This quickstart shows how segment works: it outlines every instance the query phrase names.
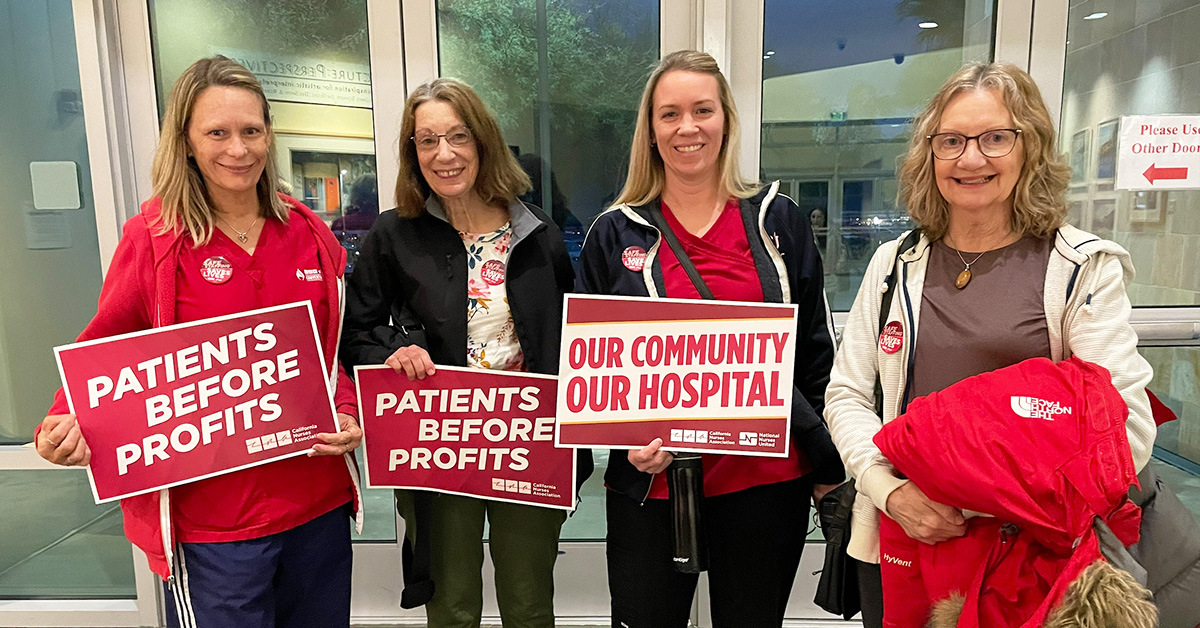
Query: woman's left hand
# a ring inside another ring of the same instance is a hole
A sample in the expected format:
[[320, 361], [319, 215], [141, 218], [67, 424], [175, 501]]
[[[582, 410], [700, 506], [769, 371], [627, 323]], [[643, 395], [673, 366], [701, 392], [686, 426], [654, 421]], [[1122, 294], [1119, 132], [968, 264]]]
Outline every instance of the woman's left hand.
[[819, 504], [820, 500], [829, 492], [841, 485], [840, 483], [838, 484], [815, 484], [813, 490], [813, 500], [814, 504]]
[[313, 445], [312, 449], [308, 454], [309, 456], [324, 455], [341, 455], [352, 451], [360, 445], [363, 433], [355, 418], [347, 414], [338, 413], [340, 431], [336, 433], [319, 433], [314, 436], [320, 443]]

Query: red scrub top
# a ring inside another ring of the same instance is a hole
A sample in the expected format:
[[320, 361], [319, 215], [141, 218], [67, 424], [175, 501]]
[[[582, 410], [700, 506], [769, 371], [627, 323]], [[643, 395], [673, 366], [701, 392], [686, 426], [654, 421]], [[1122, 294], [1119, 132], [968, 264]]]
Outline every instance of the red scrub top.
[[[253, 256], [218, 229], [207, 244], [196, 249], [187, 238], [181, 249], [176, 276], [176, 323], [186, 322], [304, 300], [310, 301], [319, 329], [335, 314], [326, 299], [326, 285], [321, 275], [316, 238], [306, 221], [294, 215], [287, 225], [276, 219], [266, 219]], [[176, 536], [180, 542], [228, 542], [258, 538], [294, 528], [355, 499], [352, 482], [343, 456], [299, 456], [172, 488], [171, 493]], [[223, 283], [208, 282], [200, 273], [204, 261], [221, 256], [232, 265], [232, 275]], [[314, 415], [314, 422], [328, 420]]]
[[[710, 230], [701, 237], [691, 234], [680, 224], [666, 204], [662, 203], [664, 217], [715, 298], [719, 300], [757, 302], [763, 302], [762, 285], [751, 253], [737, 198], [731, 198]], [[811, 467], [804, 455], [792, 444], [787, 458], [773, 458], [733, 455], [703, 454], [705, 494], [709, 496], [721, 495], [754, 487], [795, 479], [810, 471]], [[701, 299], [698, 292], [672, 250], [664, 243], [658, 250], [667, 297]], [[653, 480], [648, 498], [666, 499], [669, 495], [665, 474], [659, 473]]]

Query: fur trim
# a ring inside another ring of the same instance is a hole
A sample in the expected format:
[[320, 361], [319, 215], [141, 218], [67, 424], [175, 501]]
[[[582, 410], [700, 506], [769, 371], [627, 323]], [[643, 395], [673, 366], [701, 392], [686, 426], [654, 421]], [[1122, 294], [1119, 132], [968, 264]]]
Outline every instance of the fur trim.
[[949, 597], [935, 603], [931, 610], [930, 618], [925, 628], [955, 628], [963, 611], [966, 597], [961, 593], [955, 592]]
[[1152, 601], [1152, 593], [1136, 582], [1130, 574], [1111, 565], [1107, 561], [1100, 560], [1091, 564], [1071, 583], [1058, 607], [1052, 611], [1043, 628], [1155, 628], [1158, 624], [1157, 610]]

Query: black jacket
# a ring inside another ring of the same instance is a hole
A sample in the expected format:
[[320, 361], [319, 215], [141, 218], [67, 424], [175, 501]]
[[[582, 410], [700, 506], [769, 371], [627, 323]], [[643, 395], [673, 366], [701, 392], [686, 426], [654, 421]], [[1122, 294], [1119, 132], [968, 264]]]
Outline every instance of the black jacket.
[[[777, 194], [778, 182], [739, 202], [742, 218], [766, 302], [797, 304], [799, 309], [791, 423], [793, 445], [804, 451], [813, 467], [812, 478], [819, 483], [837, 483], [844, 480], [844, 468], [822, 417], [824, 395], [833, 362], [834, 347], [823, 283], [823, 270], [809, 222], [789, 198]], [[587, 235], [581, 255], [581, 273], [576, 289], [589, 294], [662, 297], [666, 294], [657, 250], [665, 244], [649, 215], [659, 209], [657, 202], [641, 207], [619, 206], [599, 215]], [[646, 499], [653, 476], [638, 471], [628, 462], [625, 450], [614, 450], [610, 455], [605, 480], [609, 487], [639, 501]], [[622, 261], [622, 253], [631, 246], [647, 251], [642, 272], [629, 270]]]
[[[382, 212], [367, 235], [348, 287], [340, 357], [349, 372], [355, 365], [382, 364], [397, 348], [415, 344], [426, 348], [435, 364], [466, 367], [468, 294], [466, 250], [456, 229], [445, 220], [442, 208], [434, 197], [426, 202], [427, 211], [414, 218], [403, 218], [393, 210]], [[533, 372], [557, 375], [564, 294], [573, 286], [574, 274], [560, 231], [540, 209], [515, 202], [509, 207], [513, 235], [506, 275], [507, 297], [527, 367]], [[416, 493], [417, 540], [414, 547], [406, 538], [403, 546], [405, 590], [402, 596], [402, 607], [411, 608], [425, 604], [434, 592], [429, 573], [430, 550], [427, 521], [433, 504], [431, 492]], [[577, 487], [593, 472], [591, 450], [579, 449]]]

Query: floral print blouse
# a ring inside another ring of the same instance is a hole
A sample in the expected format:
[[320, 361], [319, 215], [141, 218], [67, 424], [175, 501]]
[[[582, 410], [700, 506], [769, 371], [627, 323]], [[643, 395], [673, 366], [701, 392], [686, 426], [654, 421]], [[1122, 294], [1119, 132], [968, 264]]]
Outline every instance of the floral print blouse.
[[512, 233], [510, 222], [490, 233], [478, 234], [459, 232], [467, 252], [468, 282], [467, 339], [467, 365], [476, 368], [515, 371], [526, 371], [523, 353], [518, 340], [506, 292], [506, 276]]

